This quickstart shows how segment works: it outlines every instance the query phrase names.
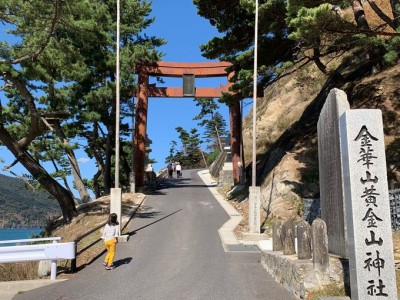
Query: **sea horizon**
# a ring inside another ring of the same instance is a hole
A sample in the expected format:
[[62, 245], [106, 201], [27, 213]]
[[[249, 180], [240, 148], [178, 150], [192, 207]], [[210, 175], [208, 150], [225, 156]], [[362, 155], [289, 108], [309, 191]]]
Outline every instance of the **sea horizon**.
[[[38, 235], [42, 230], [43, 232], [43, 228], [37, 227], [33, 228], [0, 228], [0, 241], [14, 240], [29, 239], [31, 238], [32, 234]], [[0, 243], [0, 246], [12, 246], [12, 244], [5, 244], [1, 245]]]

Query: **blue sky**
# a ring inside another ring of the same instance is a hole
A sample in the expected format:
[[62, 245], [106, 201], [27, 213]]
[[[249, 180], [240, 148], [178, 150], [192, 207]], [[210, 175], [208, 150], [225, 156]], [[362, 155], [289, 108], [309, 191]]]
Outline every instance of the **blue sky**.
[[[154, 24], [148, 29], [148, 34], [164, 38], [168, 43], [159, 49], [165, 54], [162, 61], [183, 62], [199, 62], [210, 61], [201, 56], [200, 46], [218, 34], [217, 30], [209, 24], [209, 21], [197, 15], [197, 7], [189, 0], [172, 0], [168, 1], [162, 0], [153, 0], [153, 14], [156, 18]], [[153, 166], [157, 171], [165, 166], [165, 157], [169, 155], [170, 144], [173, 139], [179, 143], [178, 133], [175, 130], [179, 125], [189, 132], [191, 128], [196, 128], [200, 131], [202, 130], [197, 125], [198, 121], [193, 121], [193, 118], [200, 112], [200, 108], [196, 106], [192, 98], [149, 98], [148, 123], [147, 131], [150, 139], [153, 140], [151, 157], [158, 161]], [[226, 79], [222, 78], [196, 80], [196, 87], [204, 86], [217, 87], [222, 83], [226, 83]], [[182, 78], [164, 78], [166, 84], [156, 84], [160, 86], [182, 86]], [[228, 109], [225, 105], [220, 105], [220, 111], [229, 125]]]
[[[200, 46], [218, 34], [215, 28], [211, 26], [207, 20], [197, 15], [197, 9], [191, 0], [153, 0], [153, 11], [151, 15], [155, 17], [155, 21], [145, 33], [163, 38], [168, 42], [159, 50], [166, 54], [161, 60], [175, 62], [203, 62], [210, 61], [201, 56]], [[152, 152], [150, 156], [158, 162], [152, 166], [157, 171], [165, 166], [165, 158], [169, 153], [171, 141], [175, 140], [180, 147], [178, 133], [174, 130], [179, 125], [189, 132], [191, 128], [197, 128], [201, 134], [202, 130], [193, 119], [199, 113], [200, 108], [196, 106], [192, 98], [149, 98], [147, 134], [153, 142], [151, 146]], [[83, 177], [92, 178], [96, 170], [93, 162], [89, 160], [84, 151], [76, 151]], [[217, 87], [221, 84], [226, 84], [226, 78], [216, 78], [214, 79], [196, 79], [196, 87]], [[0, 169], [11, 163], [14, 159], [6, 148], [0, 146], [0, 158], [5, 161], [0, 163]], [[173, 86], [177, 87], [182, 85], [182, 78], [164, 78], [165, 83], [157, 86]], [[220, 103], [219, 111], [225, 119], [228, 127], [229, 123], [228, 107]], [[19, 164], [11, 168], [14, 172], [20, 175], [28, 172]], [[0, 31], [0, 40], [4, 40], [4, 34]], [[11, 176], [8, 172], [0, 171], [4, 175]], [[248, 110], [250, 106], [245, 109]]]

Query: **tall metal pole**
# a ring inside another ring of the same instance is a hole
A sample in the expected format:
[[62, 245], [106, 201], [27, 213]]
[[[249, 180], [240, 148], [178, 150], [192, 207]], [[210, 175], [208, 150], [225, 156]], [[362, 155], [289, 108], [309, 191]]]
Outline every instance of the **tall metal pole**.
[[258, 0], [255, 1], [256, 4], [255, 15], [255, 26], [254, 49], [254, 59], [253, 82], [253, 127], [252, 134], [253, 132], [252, 149], [252, 186], [255, 187], [256, 185], [256, 124], [257, 102], [257, 61], [258, 39]]
[[256, 186], [256, 126], [257, 104], [257, 61], [258, 39], [258, 0], [255, 0], [256, 5], [255, 12], [255, 26], [254, 49], [254, 71], [253, 78], [254, 76], [253, 87], [253, 132], [252, 167], [252, 186], [249, 187], [249, 232], [252, 234], [260, 234], [261, 230], [260, 229], [261, 226], [260, 221], [260, 203], [261, 195], [260, 186]]
[[115, 149], [115, 188], [119, 188], [119, 167], [120, 145], [119, 141], [120, 121], [120, 2], [121, 1], [117, 0], [117, 25], [116, 48], [116, 116]]
[[110, 213], [116, 213], [118, 217], [119, 223], [121, 223], [122, 215], [122, 199], [121, 188], [119, 188], [119, 169], [120, 147], [119, 138], [120, 124], [120, 54], [120, 2], [121, 1], [117, 0], [117, 22], [116, 45], [116, 115], [115, 138], [115, 188], [112, 188], [110, 192]]

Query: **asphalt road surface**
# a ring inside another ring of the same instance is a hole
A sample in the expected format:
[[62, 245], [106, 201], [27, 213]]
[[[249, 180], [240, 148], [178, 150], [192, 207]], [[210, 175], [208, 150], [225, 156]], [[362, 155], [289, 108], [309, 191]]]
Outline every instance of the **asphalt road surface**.
[[218, 232], [219, 228], [228, 220], [228, 216], [211, 194], [196, 172], [184, 170], [182, 179], [169, 179], [156, 194], [147, 196], [140, 213], [130, 223], [130, 241], [118, 244], [114, 270], [105, 270], [102, 264], [103, 256], [75, 275], [72, 279], [23, 293], [12, 299], [46, 300], [87, 299], [133, 299], [156, 300], [160, 299], [237, 300], [265, 299], [272, 300], [290, 300], [296, 298], [276, 282], [260, 265], [260, 252], [224, 252]]

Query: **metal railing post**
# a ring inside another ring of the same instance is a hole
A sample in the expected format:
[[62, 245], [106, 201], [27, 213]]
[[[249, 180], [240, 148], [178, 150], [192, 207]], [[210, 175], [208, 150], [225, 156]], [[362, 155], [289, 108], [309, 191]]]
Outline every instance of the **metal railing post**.
[[[50, 278], [51, 280], [55, 280], [56, 279], [57, 271], [57, 260], [52, 260], [51, 263], [51, 274]], [[53, 244], [56, 244], [57, 242], [58, 241], [53, 241]]]
[[77, 260], [77, 242], [79, 241], [75, 240], [74, 239], [74, 244], [75, 258], [71, 260], [71, 272], [74, 273], [76, 272]]

